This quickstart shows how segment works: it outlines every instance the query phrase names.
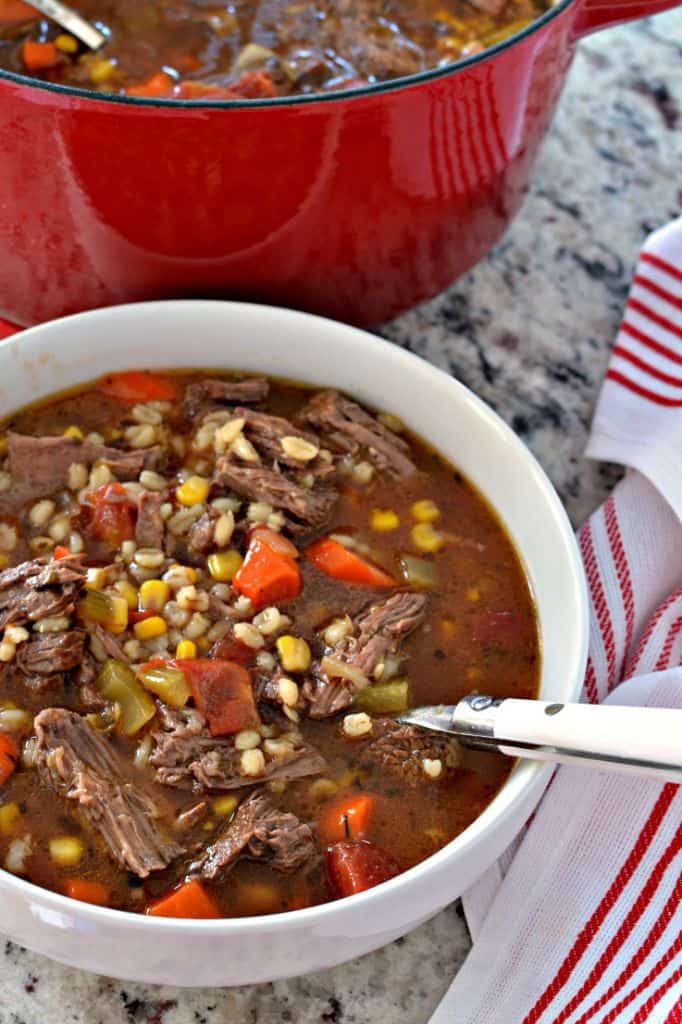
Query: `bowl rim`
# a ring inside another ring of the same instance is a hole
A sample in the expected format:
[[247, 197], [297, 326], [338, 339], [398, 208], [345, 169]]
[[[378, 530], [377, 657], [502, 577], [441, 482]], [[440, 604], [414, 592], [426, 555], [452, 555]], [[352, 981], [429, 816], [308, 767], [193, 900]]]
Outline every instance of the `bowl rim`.
[[[312, 328], [348, 334], [350, 345], [370, 343], [405, 368], [406, 373], [446, 384], [457, 397], [494, 425], [504, 442], [515, 449], [546, 503], [564, 542], [579, 615], [575, 624], [579, 640], [573, 658], [578, 669], [573, 680], [571, 699], [576, 699], [580, 692], [588, 648], [589, 624], [587, 585], [575, 534], [558, 494], [537, 459], [499, 414], [456, 378], [397, 344], [353, 326], [313, 314], [255, 303], [196, 299], [180, 299], [132, 303], [95, 309], [54, 319], [8, 337], [0, 349], [0, 368], [4, 357], [11, 361], [20, 353], [28, 366], [31, 346], [44, 335], [76, 323], [90, 323], [125, 316], [140, 310], [167, 310], [176, 318], [200, 309], [213, 310], [222, 307], [235, 316], [306, 321]], [[150, 929], [150, 937], [157, 931], [179, 930], [217, 936], [260, 931], [275, 932], [312, 927], [342, 911], [362, 912], [372, 904], [400, 893], [401, 888], [409, 888], [466, 850], [491, 823], [510, 817], [524, 794], [545, 785], [554, 769], [548, 763], [518, 760], [506, 782], [478, 817], [440, 850], [387, 882], [358, 894], [309, 907], [267, 915], [203, 920], [158, 917], [81, 902], [35, 884], [0, 867], [0, 890], [10, 888], [51, 912], [68, 914], [117, 928]], [[151, 360], [151, 368], [165, 369], [162, 358]], [[210, 369], [191, 360], [186, 368]]]
[[175, 98], [125, 96], [111, 93], [99, 93], [83, 88], [45, 81], [5, 69], [0, 69], [0, 80], [60, 96], [76, 97], [85, 103], [101, 103], [120, 107], [194, 111], [283, 107], [287, 108], [318, 103], [328, 104], [337, 101], [366, 98], [375, 95], [395, 91], [455, 75], [468, 68], [492, 58], [517, 43], [533, 35], [578, 0], [559, 0], [556, 4], [516, 33], [477, 54], [462, 58], [451, 64], [380, 82], [371, 83], [359, 88], [346, 89], [325, 93], [316, 93], [258, 99], [191, 100]]

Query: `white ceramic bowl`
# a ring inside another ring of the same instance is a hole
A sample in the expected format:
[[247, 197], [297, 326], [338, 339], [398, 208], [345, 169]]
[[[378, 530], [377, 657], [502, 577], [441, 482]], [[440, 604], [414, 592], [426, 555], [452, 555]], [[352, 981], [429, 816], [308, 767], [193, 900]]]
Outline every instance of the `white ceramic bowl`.
[[[537, 602], [542, 646], [541, 697], [566, 702], [579, 693], [586, 658], [587, 622], [585, 583], [572, 529], [551, 484], [533, 457], [500, 418], [458, 382], [398, 347], [350, 327], [297, 312], [237, 303], [177, 301], [108, 308], [55, 321], [14, 336], [0, 345], [0, 415], [5, 416], [31, 401], [118, 369], [176, 367], [227, 368], [271, 374], [344, 390], [361, 401], [396, 412], [405, 423], [450, 459], [497, 509], [521, 556]], [[503, 789], [473, 824], [437, 854], [393, 880], [364, 893], [326, 905], [273, 916], [221, 921], [194, 922], [140, 916], [74, 902], [0, 870], [0, 929], [17, 942], [65, 963], [120, 978], [187, 986], [232, 985], [266, 981], [329, 967], [374, 949], [408, 932], [462, 893], [496, 859], [531, 814], [548, 780], [548, 767], [529, 763], [517, 765]]]

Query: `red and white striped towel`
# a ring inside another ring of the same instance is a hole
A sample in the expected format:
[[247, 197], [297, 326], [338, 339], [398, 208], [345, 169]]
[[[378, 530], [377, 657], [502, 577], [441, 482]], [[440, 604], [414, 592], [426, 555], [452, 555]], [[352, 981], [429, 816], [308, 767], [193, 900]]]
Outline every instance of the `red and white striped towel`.
[[[430, 1024], [682, 1024], [682, 787], [576, 767], [561, 767], [558, 771], [525, 833], [465, 897], [464, 907], [474, 940], [474, 947]], [[580, 531], [579, 537], [591, 599], [590, 650], [584, 692], [584, 700], [682, 708], [682, 294], [682, 219], [649, 237], [642, 254], [596, 412], [588, 455], [628, 465], [628, 474]]]

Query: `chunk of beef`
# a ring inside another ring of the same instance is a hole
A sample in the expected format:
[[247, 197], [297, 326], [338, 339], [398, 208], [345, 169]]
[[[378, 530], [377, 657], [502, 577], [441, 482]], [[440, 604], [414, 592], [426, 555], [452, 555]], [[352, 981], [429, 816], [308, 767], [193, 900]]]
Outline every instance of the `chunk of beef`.
[[135, 532], [135, 540], [138, 547], [163, 548], [164, 532], [164, 524], [160, 510], [162, 502], [161, 495], [155, 492], [143, 491], [138, 495], [138, 514]]
[[320, 449], [320, 439], [311, 432], [302, 430], [283, 417], [263, 413], [241, 407], [234, 410], [234, 418], [244, 420], [243, 432], [262, 457], [269, 458], [283, 466], [320, 477], [329, 475], [334, 468], [331, 460], [322, 458], [318, 455], [314, 459], [303, 460], [287, 453], [282, 446], [282, 440], [287, 437], [298, 438]]
[[372, 724], [372, 731], [366, 743], [359, 753], [359, 766], [367, 771], [378, 770], [383, 775], [389, 773], [412, 785], [429, 780], [423, 765], [424, 760], [440, 760], [442, 767], [441, 779], [458, 766], [460, 758], [459, 744], [454, 738], [425, 731], [410, 725], [402, 725], [390, 718], [375, 718]]
[[82, 589], [87, 573], [81, 562], [80, 556], [72, 556], [57, 560], [35, 559], [0, 572], [0, 629], [11, 623], [16, 624], [27, 621], [36, 621], [42, 618], [68, 616], [74, 611], [75, 603]]
[[328, 438], [331, 448], [355, 455], [361, 448], [366, 450], [368, 458], [379, 468], [397, 477], [407, 476], [415, 472], [416, 468], [409, 456], [410, 448], [406, 442], [358, 405], [335, 391], [326, 391], [316, 394], [302, 412], [301, 418], [323, 432]]
[[265, 378], [249, 378], [241, 381], [209, 379], [190, 384], [186, 389], [184, 397], [184, 408], [187, 415], [192, 417], [205, 408], [215, 405], [251, 403], [257, 403], [264, 400], [269, 392], [269, 381]]
[[89, 467], [100, 460], [106, 463], [116, 477], [122, 480], [136, 479], [143, 468], [150, 468], [157, 463], [160, 450], [158, 446], [142, 450], [126, 451], [64, 436], [45, 436], [39, 437], [9, 433], [8, 438], [9, 466], [13, 482], [23, 493], [25, 498], [32, 496], [49, 495], [67, 486], [69, 467], [73, 464], [82, 463]]
[[106, 702], [95, 685], [98, 672], [98, 665], [91, 653], [86, 649], [81, 663], [76, 669], [72, 678], [76, 691], [79, 704], [91, 712], [98, 711], [105, 706]]
[[266, 756], [265, 771], [257, 776], [246, 776], [241, 773], [241, 753], [235, 749], [233, 738], [212, 737], [207, 729], [204, 717], [197, 711], [190, 709], [176, 710], [161, 706], [160, 711], [163, 729], [153, 732], [155, 747], [150, 757], [150, 764], [154, 767], [156, 780], [173, 788], [186, 789], [199, 793], [223, 791], [261, 783], [275, 778], [289, 780], [321, 773], [328, 767], [323, 757], [313, 747], [301, 746], [276, 757]]
[[62, 632], [35, 634], [26, 642], [17, 646], [16, 663], [19, 669], [27, 676], [48, 676], [55, 673], [62, 673], [77, 667], [83, 659], [85, 633], [81, 630], [70, 630]]
[[250, 500], [263, 501], [289, 513], [295, 518], [289, 525], [296, 532], [297, 525], [309, 528], [322, 528], [329, 519], [338, 499], [338, 493], [334, 490], [325, 488], [307, 489], [293, 482], [275, 469], [238, 464], [229, 454], [217, 460], [214, 482], [220, 486], [232, 488], [240, 495]]
[[199, 555], [208, 553], [214, 546], [214, 532], [215, 524], [220, 514], [216, 508], [210, 508], [197, 520], [193, 523], [188, 532], [187, 539], [187, 547], [190, 553]]
[[108, 656], [114, 659], [125, 663], [129, 663], [130, 659], [125, 653], [122, 646], [114, 636], [107, 630], [98, 623], [94, 629], [94, 634]]
[[119, 759], [109, 742], [78, 715], [65, 709], [48, 708], [38, 714], [34, 723], [37, 740], [36, 753], [36, 767], [44, 784], [65, 799], [75, 802], [81, 815], [95, 831], [101, 835], [115, 861], [141, 878], [145, 878], [153, 871], [163, 869], [183, 851], [159, 822], [159, 809], [152, 799], [124, 775]]
[[340, 19], [336, 45], [345, 58], [362, 76], [382, 80], [392, 79], [417, 73], [424, 67], [424, 53], [421, 47], [397, 32], [392, 33], [386, 30], [379, 35], [372, 15], [364, 15], [354, 6], [353, 15]]
[[188, 809], [182, 812], [176, 817], [174, 825], [176, 831], [181, 833], [191, 832], [196, 826], [204, 821], [208, 815], [209, 811], [209, 804], [205, 801], [200, 801]]
[[[390, 654], [396, 653], [401, 643], [424, 619], [427, 600], [425, 595], [413, 592], [398, 592], [372, 606], [356, 620], [354, 634], [345, 638], [329, 651], [329, 657], [359, 670], [370, 681], [377, 666]], [[349, 706], [355, 693], [353, 682], [342, 677], [336, 677], [317, 660], [311, 667], [311, 673], [303, 685], [302, 694], [308, 705], [308, 716], [314, 719], [325, 718], [335, 714]]]
[[292, 873], [317, 856], [312, 830], [292, 813], [283, 811], [274, 806], [267, 795], [259, 792], [251, 795], [240, 805], [233, 819], [224, 826], [217, 838], [190, 867], [189, 876], [214, 881], [222, 878], [240, 857], [256, 860], [266, 860], [273, 869], [286, 874]]

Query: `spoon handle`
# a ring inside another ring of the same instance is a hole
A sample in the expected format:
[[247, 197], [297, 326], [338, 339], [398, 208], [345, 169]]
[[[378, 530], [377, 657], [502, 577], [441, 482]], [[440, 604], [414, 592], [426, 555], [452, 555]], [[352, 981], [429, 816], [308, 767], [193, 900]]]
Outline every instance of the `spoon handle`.
[[464, 745], [487, 749], [495, 749], [506, 755], [569, 764], [580, 764], [682, 783], [682, 710], [609, 705], [565, 704], [511, 698], [499, 700], [479, 695], [469, 695], [455, 707], [452, 715], [451, 730]]
[[105, 43], [106, 37], [93, 25], [79, 15], [75, 10], [58, 0], [28, 0], [31, 6], [39, 10], [42, 14], [51, 19], [90, 48], [95, 51]]

